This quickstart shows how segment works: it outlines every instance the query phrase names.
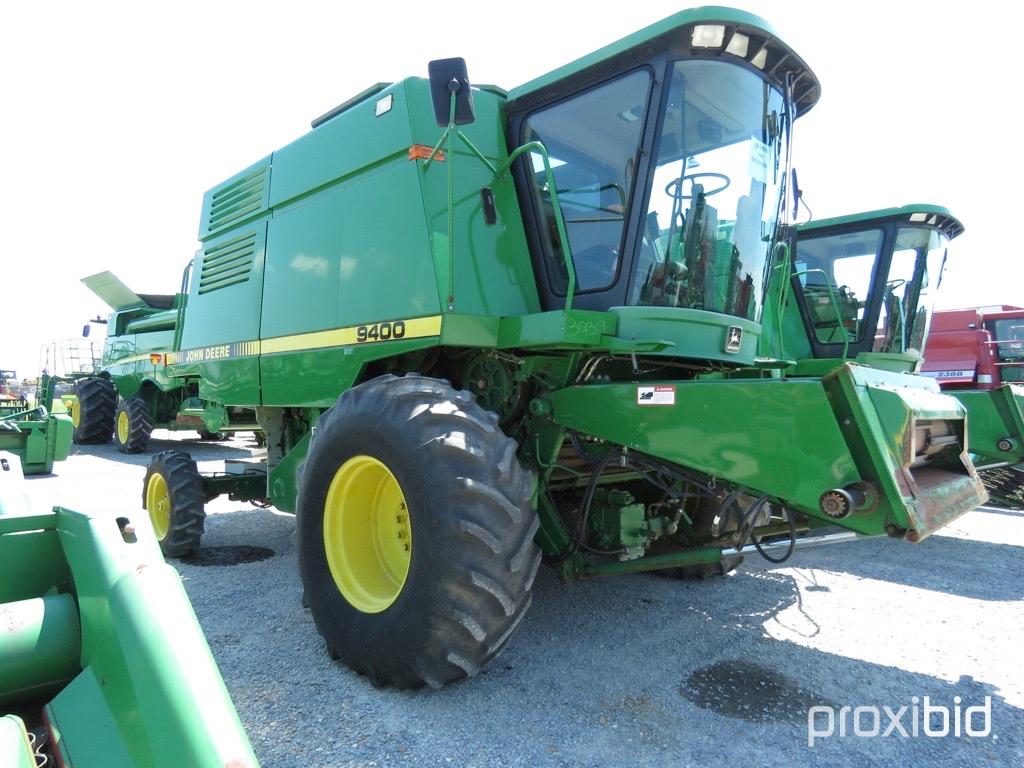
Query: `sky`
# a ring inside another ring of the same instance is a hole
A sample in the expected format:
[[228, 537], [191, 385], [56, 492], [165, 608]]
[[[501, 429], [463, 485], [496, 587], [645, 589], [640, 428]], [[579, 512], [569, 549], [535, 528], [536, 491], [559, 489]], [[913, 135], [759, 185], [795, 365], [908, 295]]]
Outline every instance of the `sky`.
[[[4, 157], [0, 185], [1, 367], [29, 377], [38, 373], [40, 347], [54, 339], [79, 337], [84, 320], [108, 310], [78, 279], [109, 268], [137, 293], [171, 293], [178, 287], [183, 268], [195, 251], [202, 196], [206, 190], [309, 130], [309, 121], [374, 83], [425, 74], [429, 59], [463, 56], [472, 81], [514, 87], [688, 6], [657, 0], [627, 2], [409, 3], [275, 2], [15, 2], [0, 5], [0, 142]], [[951, 307], [1004, 303], [1024, 305], [1024, 256], [1014, 246], [1011, 224], [1018, 216], [1023, 165], [1018, 134], [1021, 57], [1013, 32], [1024, 20], [1020, 5], [989, 2], [819, 2], [738, 0], [731, 4], [765, 17], [814, 70], [822, 84], [822, 99], [795, 127], [794, 157], [805, 199], [817, 218], [912, 203], [945, 204], [967, 227], [953, 245], [937, 306]]]

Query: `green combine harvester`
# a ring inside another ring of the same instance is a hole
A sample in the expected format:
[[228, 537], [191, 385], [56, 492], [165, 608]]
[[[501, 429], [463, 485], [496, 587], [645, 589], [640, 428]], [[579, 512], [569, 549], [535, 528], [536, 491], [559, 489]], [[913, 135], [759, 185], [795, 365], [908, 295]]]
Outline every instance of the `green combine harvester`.
[[[792, 372], [823, 370], [835, 364], [836, 359], [855, 359], [873, 367], [908, 372], [920, 372], [929, 333], [932, 307], [945, 262], [947, 242], [963, 232], [963, 226], [944, 208], [928, 204], [844, 216], [799, 226], [794, 251], [794, 303], [787, 319], [786, 352], [804, 360]], [[973, 462], [992, 499], [1011, 507], [1024, 507], [1024, 476], [1018, 466], [1024, 459], [1024, 387], [1011, 383], [987, 389], [952, 389], [945, 392], [959, 401], [968, 414], [967, 444]]]
[[[143, 390], [178, 409], [160, 420], [198, 414], [212, 430], [250, 413], [269, 441], [265, 461], [227, 462], [223, 472], [202, 475], [186, 452], [165, 452], [153, 458], [141, 494], [165, 554], [182, 556], [200, 546], [206, 501], [223, 494], [296, 513], [300, 571], [309, 607], [331, 655], [379, 683], [436, 687], [474, 674], [503, 648], [527, 612], [536, 569], [543, 558], [564, 579], [645, 571], [683, 575], [725, 572], [750, 550], [780, 561], [800, 545], [879, 534], [919, 542], [987, 497], [966, 450], [964, 408], [913, 371], [907, 352], [853, 355], [847, 324], [814, 316], [830, 355], [818, 358], [785, 342], [796, 328], [787, 241], [779, 220], [786, 201], [793, 123], [818, 100], [819, 82], [800, 57], [760, 18], [727, 8], [685, 10], [512, 91], [470, 84], [461, 58], [431, 62], [429, 78], [377, 84], [314, 121], [312, 131], [207, 192], [200, 223], [201, 249], [184, 271], [181, 293], [112, 317], [106, 348], [120, 350], [140, 385], [119, 391], [129, 437], [135, 428], [130, 400]], [[88, 385], [107, 394], [80, 398], [79, 424], [92, 423], [91, 402], [100, 403], [105, 425], [115, 400], [109, 376]], [[854, 298], [824, 291], [836, 317], [850, 312]]]
[[146, 514], [119, 518], [81, 514], [59, 507], [48, 513], [33, 512], [26, 494], [19, 457], [0, 449], [0, 713], [9, 712], [0, 717], [0, 764], [6, 768], [35, 768], [40, 765], [74, 768], [226, 768], [255, 768], [258, 764], [176, 572], [164, 562]]
[[[235, 431], [259, 430], [253, 408], [224, 406], [199, 399], [197, 386], [167, 376], [164, 367], [164, 353], [177, 344], [182, 294], [172, 295], [135, 294], [110, 272], [104, 272], [87, 278], [82, 281], [112, 308], [112, 313], [106, 321], [109, 331], [100, 363], [101, 376], [74, 377], [74, 389], [67, 402], [74, 425], [74, 442], [79, 444], [114, 443], [121, 453], [145, 452], [154, 428], [198, 431], [202, 440], [222, 440]], [[88, 334], [90, 326], [86, 325], [82, 332]]]

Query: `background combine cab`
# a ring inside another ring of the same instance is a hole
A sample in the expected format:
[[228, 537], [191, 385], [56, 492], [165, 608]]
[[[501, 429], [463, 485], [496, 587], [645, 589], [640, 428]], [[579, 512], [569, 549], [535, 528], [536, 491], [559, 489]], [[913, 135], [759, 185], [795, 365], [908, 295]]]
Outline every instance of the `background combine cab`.
[[[793, 293], [781, 317], [786, 353], [798, 358], [791, 375], [822, 372], [833, 366], [850, 363], [878, 370], [879, 389], [871, 394], [885, 422], [885, 400], [898, 393], [913, 394], [902, 388], [912, 381], [919, 403], [919, 417], [899, 427], [890, 419], [886, 429], [902, 429], [908, 436], [912, 431], [913, 460], [907, 467], [909, 476], [922, 473], [925, 486], [935, 481], [936, 473], [962, 474], [959, 484], [971, 483], [977, 498], [979, 478], [967, 450], [973, 439], [967, 434], [966, 408], [934, 395], [940, 388], [927, 378], [899, 376], [891, 380], [882, 371], [911, 374], [920, 370], [931, 321], [935, 295], [941, 281], [949, 241], [961, 234], [964, 226], [943, 207], [921, 204], [861, 213], [799, 225], [792, 243], [792, 272], [788, 289]], [[934, 498], [931, 507], [936, 511], [946, 506], [945, 490]]]
[[11, 713], [0, 719], [0, 765], [13, 766], [59, 765], [77, 768], [111, 768], [196, 766], [254, 768], [258, 765], [176, 572], [164, 563], [145, 515], [120, 518], [86, 515], [58, 507], [47, 513], [32, 512], [26, 496], [18, 457], [0, 450], [0, 616], [0, 710]]
[[924, 375], [934, 377], [941, 387], [962, 402], [970, 413], [970, 447], [988, 491], [994, 500], [1006, 506], [1024, 508], [1024, 414], [1024, 309], [1007, 305], [937, 312], [925, 352]]

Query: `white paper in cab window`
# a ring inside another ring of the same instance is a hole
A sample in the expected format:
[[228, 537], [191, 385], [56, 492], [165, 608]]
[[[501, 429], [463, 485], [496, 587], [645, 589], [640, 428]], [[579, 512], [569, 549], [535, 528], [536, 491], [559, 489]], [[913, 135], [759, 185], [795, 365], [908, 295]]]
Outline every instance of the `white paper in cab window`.
[[767, 183], [769, 162], [769, 146], [754, 137], [750, 138], [750, 152], [748, 168], [749, 175], [755, 180], [762, 183]]

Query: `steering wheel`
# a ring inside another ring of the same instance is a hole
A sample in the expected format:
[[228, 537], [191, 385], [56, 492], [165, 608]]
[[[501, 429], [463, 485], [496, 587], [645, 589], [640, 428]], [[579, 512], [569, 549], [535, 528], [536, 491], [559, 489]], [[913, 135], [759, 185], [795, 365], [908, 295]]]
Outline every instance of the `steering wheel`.
[[[697, 184], [697, 180], [703, 178], [714, 178], [724, 183], [710, 191], [704, 191], [704, 196], [708, 197], [723, 191], [730, 186], [731, 180], [727, 175], [714, 172], [701, 172], [682, 176], [671, 181], [667, 184], [664, 191], [671, 198], [678, 200], [685, 200], [693, 198], [693, 187]], [[691, 182], [691, 193], [686, 195], [682, 194], [683, 183], [687, 181]]]

